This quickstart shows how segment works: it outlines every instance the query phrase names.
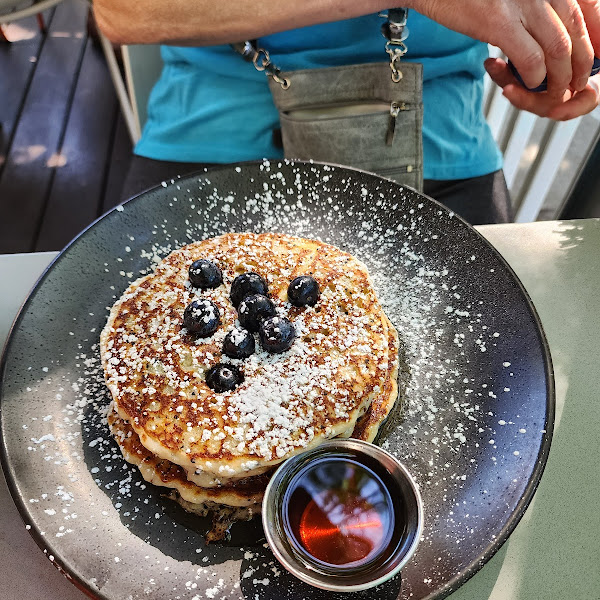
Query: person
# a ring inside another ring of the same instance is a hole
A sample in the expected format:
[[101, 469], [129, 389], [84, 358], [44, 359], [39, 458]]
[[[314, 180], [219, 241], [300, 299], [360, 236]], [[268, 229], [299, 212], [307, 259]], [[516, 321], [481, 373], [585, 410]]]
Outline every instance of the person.
[[[257, 38], [260, 46], [268, 50], [273, 63], [285, 70], [386, 60], [377, 12], [391, 7], [377, 0], [324, 0], [292, 3], [275, 0], [230, 3], [147, 0], [94, 0], [94, 10], [99, 27], [113, 43], [160, 43], [165, 66], [149, 100], [148, 121], [135, 151], [123, 194], [128, 197], [173, 176], [185, 174], [207, 164], [226, 163], [282, 156], [271, 135], [279, 120], [264, 77], [232, 50], [229, 43]], [[511, 221], [510, 199], [501, 169], [502, 159], [482, 112], [484, 70], [516, 108], [561, 121], [588, 113], [598, 105], [600, 76], [589, 77], [594, 55], [600, 56], [600, 0], [412, 0], [399, 4], [410, 9], [408, 51], [404, 59], [423, 63], [423, 104], [424, 191], [474, 224]], [[518, 70], [526, 86], [533, 89], [547, 76], [547, 91], [535, 94], [518, 83], [504, 60], [488, 58], [487, 43], [499, 47]]]

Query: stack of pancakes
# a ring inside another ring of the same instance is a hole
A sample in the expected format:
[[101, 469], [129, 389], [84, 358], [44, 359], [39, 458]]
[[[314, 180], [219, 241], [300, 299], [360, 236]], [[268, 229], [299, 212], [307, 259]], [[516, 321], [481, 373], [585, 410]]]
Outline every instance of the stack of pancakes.
[[[398, 335], [381, 308], [365, 266], [351, 255], [322, 242], [280, 234], [232, 233], [183, 246], [166, 257], [151, 274], [133, 282], [113, 307], [101, 337], [101, 352], [106, 381], [113, 398], [108, 421], [126, 460], [138, 466], [146, 481], [173, 489], [175, 498], [187, 509], [201, 514], [226, 507], [239, 518], [259, 512], [263, 493], [273, 468], [289, 457], [338, 436], [373, 440], [397, 398]], [[254, 271], [265, 279], [278, 314], [292, 321], [297, 337], [290, 349], [280, 354], [268, 354], [257, 344], [257, 351], [247, 359], [230, 359], [221, 352], [224, 336], [238, 324], [236, 310], [229, 298], [231, 284], [237, 275]], [[212, 337], [200, 338], [189, 333], [183, 325], [183, 312], [193, 299], [208, 298], [219, 308], [221, 324]], [[311, 275], [319, 283], [320, 297], [315, 306], [294, 307], [287, 301], [288, 284], [298, 275]], [[230, 363], [242, 369], [245, 380], [233, 390], [217, 393], [206, 384], [205, 373], [217, 363]], [[223, 283], [215, 289], [201, 290], [190, 285], [188, 269], [197, 259], [209, 259], [223, 271]]]

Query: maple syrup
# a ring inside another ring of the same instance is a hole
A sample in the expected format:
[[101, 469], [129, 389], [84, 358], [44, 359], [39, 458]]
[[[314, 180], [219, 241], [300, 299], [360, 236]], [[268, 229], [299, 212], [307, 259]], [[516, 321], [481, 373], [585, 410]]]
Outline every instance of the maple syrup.
[[295, 542], [316, 560], [326, 564], [353, 567], [369, 562], [380, 554], [389, 543], [395, 526], [395, 515], [391, 497], [380, 477], [368, 467], [346, 457], [339, 456], [321, 461], [302, 473], [291, 483], [289, 498], [287, 504], [288, 522]]
[[394, 576], [414, 553], [423, 528], [423, 507], [418, 489], [409, 472], [395, 457], [377, 446], [354, 439], [325, 441], [318, 447], [288, 459], [273, 475], [265, 492], [262, 515], [263, 527], [271, 550], [284, 567], [302, 580], [314, 586], [333, 591], [359, 591], [379, 584]]

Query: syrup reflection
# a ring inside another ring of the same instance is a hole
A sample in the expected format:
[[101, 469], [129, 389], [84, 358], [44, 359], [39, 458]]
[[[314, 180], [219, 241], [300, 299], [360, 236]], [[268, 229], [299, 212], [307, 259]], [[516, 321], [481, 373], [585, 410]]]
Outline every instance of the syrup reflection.
[[370, 560], [379, 554], [388, 545], [394, 525], [389, 495], [376, 475], [361, 465], [345, 460], [338, 460], [331, 463], [320, 465], [304, 474], [300, 479], [290, 497], [289, 508], [289, 521], [295, 541], [317, 560], [333, 565], [353, 566]]

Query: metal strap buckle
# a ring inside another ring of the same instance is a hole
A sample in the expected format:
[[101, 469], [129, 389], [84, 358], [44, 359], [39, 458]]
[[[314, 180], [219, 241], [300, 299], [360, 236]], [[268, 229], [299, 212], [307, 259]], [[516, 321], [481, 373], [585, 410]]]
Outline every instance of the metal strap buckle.
[[290, 84], [286, 78], [282, 77], [280, 69], [271, 62], [269, 52], [265, 49], [257, 47], [255, 42], [247, 41], [237, 44], [232, 44], [233, 48], [246, 60], [254, 65], [255, 69], [260, 72], [265, 71], [267, 75], [273, 78], [276, 82], [280, 84], [283, 89], [288, 89]]
[[403, 76], [401, 72], [398, 67], [401, 59], [407, 51], [406, 45], [401, 41], [400, 44], [392, 46], [389, 42], [386, 45], [386, 51], [390, 57], [390, 68], [392, 72], [391, 77], [393, 81], [397, 83], [401, 80]]
[[[271, 65], [270, 56], [267, 50], [261, 48], [257, 48], [252, 58], [253, 65], [257, 71], [263, 71], [267, 69]], [[260, 59], [262, 54], [262, 61]]]
[[407, 47], [404, 42], [410, 34], [406, 26], [408, 9], [390, 9], [387, 14], [380, 14], [388, 19], [382, 26], [382, 35], [387, 39], [385, 49], [390, 58], [390, 68], [392, 72], [391, 77], [393, 81], [397, 83], [402, 79], [402, 73], [399, 69], [399, 65], [401, 58], [407, 53]]

